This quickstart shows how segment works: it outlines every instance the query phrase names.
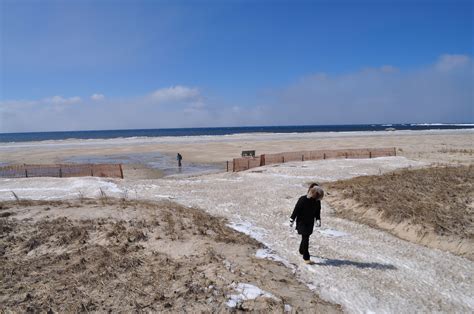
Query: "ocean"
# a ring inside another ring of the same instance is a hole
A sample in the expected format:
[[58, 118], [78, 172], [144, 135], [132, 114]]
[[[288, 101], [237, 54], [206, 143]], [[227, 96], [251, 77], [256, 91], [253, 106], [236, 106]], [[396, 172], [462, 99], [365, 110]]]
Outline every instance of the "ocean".
[[150, 129], [110, 130], [82, 131], [37, 132], [19, 133], [0, 133], [0, 142], [16, 142], [39, 141], [54, 140], [77, 139], [105, 139], [118, 138], [141, 137], [189, 136], [214, 135], [225, 135], [247, 133], [297, 133], [320, 132], [340, 132], [363, 131], [384, 131], [388, 128], [392, 128], [398, 130], [421, 130], [444, 129], [470, 129], [474, 128], [474, 124], [439, 124], [441, 123], [429, 124], [424, 123], [420, 124], [365, 124], [343, 125], [316, 125], [294, 126], [264, 126], [242, 127], [191, 128]]

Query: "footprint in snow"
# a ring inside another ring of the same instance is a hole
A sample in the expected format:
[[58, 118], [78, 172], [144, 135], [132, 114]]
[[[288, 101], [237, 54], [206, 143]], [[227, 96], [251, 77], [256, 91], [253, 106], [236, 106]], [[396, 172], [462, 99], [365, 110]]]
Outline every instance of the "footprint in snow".
[[316, 230], [316, 231], [324, 236], [331, 237], [339, 237], [348, 236], [349, 234], [344, 232], [332, 229], [319, 229], [321, 230]]

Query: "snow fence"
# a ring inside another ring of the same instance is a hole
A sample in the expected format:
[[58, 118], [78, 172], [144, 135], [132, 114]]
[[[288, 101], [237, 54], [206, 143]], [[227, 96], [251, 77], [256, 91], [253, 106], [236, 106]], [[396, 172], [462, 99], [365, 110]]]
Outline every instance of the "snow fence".
[[350, 149], [328, 150], [301, 151], [293, 152], [285, 152], [273, 154], [263, 154], [259, 156], [253, 157], [234, 158], [232, 164], [232, 169], [234, 172], [247, 170], [251, 168], [267, 165], [295, 161], [330, 159], [343, 158], [370, 158], [390, 156], [396, 156], [396, 147], [390, 148], [375, 148], [371, 149], [367, 148], [361, 149]]
[[44, 164], [32, 165], [25, 165], [15, 165], [0, 167], [0, 177], [7, 178], [43, 177], [80, 177], [84, 176], [105, 177], [123, 178], [123, 172], [121, 164], [68, 164], [48, 165]]

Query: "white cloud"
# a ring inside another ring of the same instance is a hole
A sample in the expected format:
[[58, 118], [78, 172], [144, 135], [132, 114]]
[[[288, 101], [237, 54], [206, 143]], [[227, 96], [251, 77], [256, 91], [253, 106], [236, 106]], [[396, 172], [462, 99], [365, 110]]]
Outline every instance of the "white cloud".
[[196, 88], [191, 88], [183, 86], [178, 85], [170, 87], [159, 89], [150, 94], [150, 98], [157, 103], [177, 102], [197, 100], [200, 98], [200, 91]]
[[94, 93], [90, 98], [95, 101], [98, 101], [106, 99], [104, 98], [106, 97], [102, 94], [96, 93]]
[[473, 65], [472, 59], [468, 56], [462, 55], [443, 55], [433, 65], [408, 71], [401, 71], [394, 67], [366, 68], [360, 71], [338, 75], [319, 74], [308, 76], [287, 87], [273, 91], [273, 96], [266, 102], [273, 104], [264, 106], [264, 124], [330, 124], [413, 122], [430, 122], [434, 121], [451, 122], [474, 122], [473, 107], [474, 99], [473, 92], [474, 88]]
[[466, 66], [467, 65], [471, 62], [471, 60], [468, 56], [464, 55], [449, 54], [445, 54], [445, 55], [440, 56], [435, 66], [437, 70], [442, 71], [450, 71], [457, 68], [461, 68]]
[[81, 98], [77, 96], [72, 97], [68, 98], [65, 98], [61, 96], [54, 96], [52, 97], [43, 99], [43, 102], [55, 104], [59, 105], [66, 104], [72, 104], [77, 103], [81, 101]]
[[[197, 88], [178, 86], [159, 89], [149, 94], [126, 99], [112, 99], [103, 97], [99, 94], [91, 95], [90, 99], [83, 99], [76, 97], [66, 98], [59, 95], [38, 100], [11, 100], [0, 102], [0, 132], [33, 131], [64, 130], [105, 129], [130, 128], [155, 128], [205, 126], [215, 121], [214, 110], [209, 108], [205, 98]], [[87, 101], [95, 102], [95, 106], [69, 106], [69, 104], [80, 102], [87, 105]]]

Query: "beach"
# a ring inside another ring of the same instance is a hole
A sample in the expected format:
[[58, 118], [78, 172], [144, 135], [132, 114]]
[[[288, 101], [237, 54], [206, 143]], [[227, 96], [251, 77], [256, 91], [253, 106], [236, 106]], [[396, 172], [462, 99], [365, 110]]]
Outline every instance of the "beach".
[[[474, 308], [474, 263], [465, 257], [403, 239], [379, 228], [341, 217], [335, 201], [322, 203], [322, 228], [316, 230], [310, 241], [313, 265], [303, 264], [297, 251], [299, 236], [288, 228], [288, 218], [298, 197], [305, 193], [309, 183], [318, 182], [323, 185], [360, 176], [379, 175], [402, 169], [420, 169], [435, 165], [472, 165], [474, 149], [474, 132], [470, 130], [434, 131], [416, 131], [283, 134], [245, 134], [221, 136], [116, 139], [102, 140], [72, 140], [0, 144], [3, 163], [46, 163], [59, 162], [75, 156], [95, 156], [161, 153], [172, 160], [178, 151], [183, 155], [183, 169], [188, 162], [223, 166], [211, 173], [191, 173], [154, 178], [146, 176], [147, 167], [122, 179], [92, 178], [50, 178], [0, 179], [0, 201], [16, 202], [12, 190], [19, 200], [64, 201], [76, 201], [82, 199], [122, 199], [135, 202], [173, 202], [182, 207], [182, 211], [198, 209], [209, 215], [227, 220], [224, 224], [258, 241], [262, 246], [260, 251], [255, 246], [250, 255], [283, 265], [291, 275], [305, 285], [306, 293], [313, 293], [321, 306], [333, 305], [332, 310], [337, 311], [339, 306], [346, 312], [354, 313], [367, 312], [471, 312]], [[368, 159], [342, 159], [294, 162], [266, 166], [236, 173], [223, 171], [224, 162], [239, 156], [242, 150], [256, 150], [257, 154], [302, 150], [356, 148], [373, 148], [378, 147], [397, 147], [397, 156]], [[26, 218], [43, 219], [48, 212], [24, 210], [5, 219], [9, 220]], [[256, 277], [237, 277], [225, 287], [236, 290], [242, 284], [262, 285]], [[260, 287], [282, 299], [282, 295], [278, 285]], [[56, 210], [56, 216], [78, 219], [77, 214], [62, 210]], [[101, 216], [102, 208], [99, 203], [89, 214], [88, 219], [96, 219], [95, 215]], [[189, 257], [196, 253], [191, 246], [182, 245], [182, 255]], [[116, 205], [120, 219], [128, 220], [130, 213]], [[43, 254], [40, 246], [28, 255]], [[228, 292], [224, 299], [230, 301], [236, 292]], [[183, 244], [177, 238], [166, 245]], [[304, 305], [289, 302], [289, 306], [300, 307]], [[273, 306], [284, 308], [284, 302]], [[106, 212], [110, 216], [110, 204]]]
[[195, 1], [191, 0], [171, 1], [1, 1], [0, 116], [0, 313], [353, 313], [474, 313], [474, 97], [473, 1]]
[[0, 154], [2, 158], [1, 163], [26, 163], [31, 164], [60, 163], [73, 157], [81, 157], [87, 162], [87, 157], [140, 155], [157, 153], [163, 154], [175, 162], [175, 157], [178, 152], [183, 155], [183, 163], [213, 164], [217, 169], [225, 169], [225, 162], [241, 156], [242, 150], [255, 150], [257, 155], [268, 153], [323, 149], [397, 147], [397, 155], [406, 157], [411, 159], [435, 163], [460, 163], [467, 164], [471, 162], [474, 152], [474, 129], [468, 129], [457, 130], [398, 131], [356, 132], [283, 133], [238, 134], [230, 135], [205, 136], [161, 137], [150, 138], [144, 137], [133, 138], [95, 139], [84, 140], [72, 139], [53, 141], [6, 143], [0, 143]]

